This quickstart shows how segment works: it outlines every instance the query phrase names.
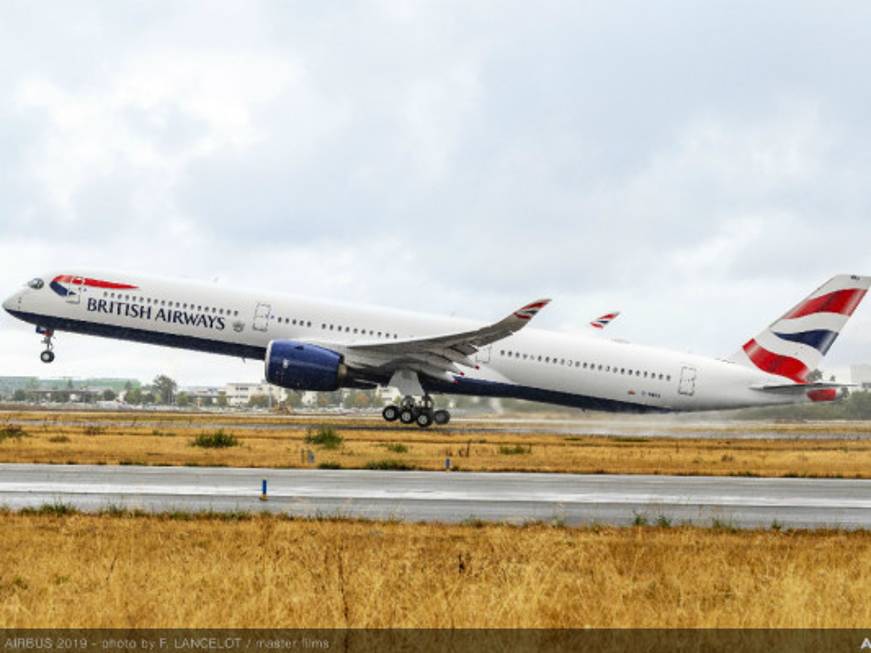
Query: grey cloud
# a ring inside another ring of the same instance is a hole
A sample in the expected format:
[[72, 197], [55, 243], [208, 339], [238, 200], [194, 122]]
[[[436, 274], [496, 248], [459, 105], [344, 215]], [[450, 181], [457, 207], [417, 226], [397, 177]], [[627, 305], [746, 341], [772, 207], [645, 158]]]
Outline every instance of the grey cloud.
[[[871, 270], [868, 249], [871, 87], [864, 83], [871, 33], [871, 8], [861, 2], [833, 9], [814, 3], [364, 3], [351, 5], [271, 3], [96, 3], [69, 8], [11, 4], [0, 10], [0, 213], [0, 232], [7, 243], [34, 238], [43, 243], [38, 261], [56, 259], [236, 281], [342, 298], [487, 317], [543, 293], [559, 299], [541, 318], [542, 326], [571, 327], [600, 309], [623, 308], [627, 314], [616, 327], [633, 339], [724, 354], [832, 273]], [[839, 342], [834, 352], [867, 357], [860, 347]]]

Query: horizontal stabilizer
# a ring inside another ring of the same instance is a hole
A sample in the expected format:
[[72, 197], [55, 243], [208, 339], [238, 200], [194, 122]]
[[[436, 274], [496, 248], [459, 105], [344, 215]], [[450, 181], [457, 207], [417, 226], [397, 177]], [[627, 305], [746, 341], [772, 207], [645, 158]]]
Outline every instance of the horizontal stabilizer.
[[819, 382], [820, 383], [797, 384], [771, 384], [751, 386], [751, 389], [763, 392], [782, 395], [803, 395], [817, 391], [824, 390], [845, 390], [856, 386], [852, 384], [833, 383]]

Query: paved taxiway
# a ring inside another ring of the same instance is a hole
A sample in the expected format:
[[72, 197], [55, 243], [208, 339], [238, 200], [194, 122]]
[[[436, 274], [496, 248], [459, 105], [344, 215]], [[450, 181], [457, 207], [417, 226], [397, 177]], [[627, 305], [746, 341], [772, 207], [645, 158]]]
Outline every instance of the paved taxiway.
[[[504, 473], [389, 472], [337, 470], [261, 469], [14, 464], [0, 464], [0, 504], [15, 509], [60, 501], [88, 511], [115, 506], [159, 511], [266, 510], [302, 516], [343, 516], [453, 522], [476, 519], [515, 522], [558, 519], [568, 524], [598, 523], [631, 524], [639, 514], [652, 523], [663, 516], [673, 523], [711, 524], [714, 520], [740, 527], [769, 527], [775, 522], [789, 528], [871, 528], [871, 480], [831, 480], [827, 479], [647, 476]], [[268, 501], [259, 501], [262, 479], [268, 480]]]

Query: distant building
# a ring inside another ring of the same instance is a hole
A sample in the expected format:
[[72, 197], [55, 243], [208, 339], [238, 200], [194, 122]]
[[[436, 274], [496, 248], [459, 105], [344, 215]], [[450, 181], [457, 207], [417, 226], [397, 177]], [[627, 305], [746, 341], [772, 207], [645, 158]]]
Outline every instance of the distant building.
[[871, 389], [871, 364], [857, 364], [850, 367], [851, 378], [851, 382], [860, 386], [864, 389]]
[[284, 401], [287, 397], [285, 389], [263, 382], [260, 383], [233, 383], [227, 384], [223, 387], [223, 391], [227, 398], [228, 405], [233, 406], [247, 406], [251, 398], [256, 396], [263, 395], [270, 397], [275, 404]]
[[206, 386], [190, 386], [180, 390], [189, 396], [193, 404], [199, 406], [210, 406], [218, 404], [221, 396], [226, 394], [224, 387]]

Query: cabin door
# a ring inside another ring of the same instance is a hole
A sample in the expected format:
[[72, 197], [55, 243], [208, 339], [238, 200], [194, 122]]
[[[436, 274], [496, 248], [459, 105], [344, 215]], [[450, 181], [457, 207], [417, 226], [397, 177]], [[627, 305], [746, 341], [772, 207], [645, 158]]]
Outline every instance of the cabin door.
[[695, 385], [697, 374], [697, 368], [685, 366], [682, 368], [678, 391], [679, 394], [687, 396], [693, 396], [695, 391]]
[[271, 316], [271, 305], [266, 303], [258, 303], [256, 307], [252, 327], [254, 330], [264, 332], [268, 331], [269, 320]]
[[71, 278], [70, 284], [70, 288], [66, 298], [67, 303], [74, 304], [79, 304], [81, 301], [81, 294], [84, 287], [84, 278], [77, 276]]

